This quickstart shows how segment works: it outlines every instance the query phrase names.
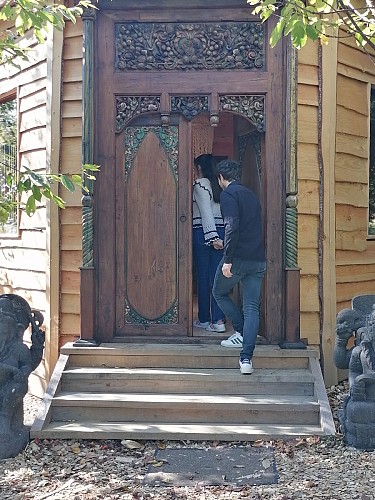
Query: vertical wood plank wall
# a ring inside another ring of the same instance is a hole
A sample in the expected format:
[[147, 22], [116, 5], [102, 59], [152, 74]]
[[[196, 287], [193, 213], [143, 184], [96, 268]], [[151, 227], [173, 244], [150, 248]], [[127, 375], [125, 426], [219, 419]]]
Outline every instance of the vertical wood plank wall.
[[[72, 193], [64, 191], [63, 195], [66, 202], [66, 208], [61, 211], [61, 289], [60, 346], [79, 337], [80, 333], [80, 272], [82, 244], [82, 224], [81, 193], [79, 189]], [[62, 120], [61, 169], [63, 173], [79, 171], [82, 164], [82, 31], [82, 23], [79, 18], [76, 24], [67, 23], [64, 33], [63, 62]]]
[[341, 38], [338, 47], [337, 113], [335, 174], [336, 200], [336, 247], [337, 311], [350, 306], [351, 298], [358, 294], [375, 293], [375, 240], [367, 240], [368, 212], [369, 127], [369, 108], [371, 83], [375, 85], [375, 65], [368, 55], [362, 52], [350, 38]]
[[309, 345], [319, 345], [319, 337], [318, 264], [318, 237], [319, 215], [319, 180], [318, 147], [318, 58], [317, 45], [309, 42], [302, 50], [298, 51], [298, 146], [297, 151], [299, 204], [298, 205], [299, 220], [298, 237], [298, 263], [301, 270], [301, 338], [307, 338]]

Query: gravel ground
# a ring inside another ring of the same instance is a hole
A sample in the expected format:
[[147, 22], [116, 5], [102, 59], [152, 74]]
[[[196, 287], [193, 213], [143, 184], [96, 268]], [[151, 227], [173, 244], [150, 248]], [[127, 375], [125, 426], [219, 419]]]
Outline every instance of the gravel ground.
[[[31, 442], [23, 453], [14, 458], [0, 461], [0, 498], [13, 500], [24, 499], [48, 500], [126, 499], [185, 499], [189, 500], [254, 499], [290, 500], [294, 499], [375, 500], [375, 452], [362, 452], [345, 446], [338, 432], [334, 437], [321, 438], [315, 437], [285, 441], [247, 443], [193, 442], [137, 442], [128, 440], [92, 441], [48, 440]], [[158, 463], [154, 458], [155, 449], [169, 447], [195, 447], [214, 446], [218, 449], [228, 447], [274, 446], [279, 481], [276, 485], [235, 487], [229, 486], [203, 486], [198, 483], [189, 487], [153, 487], [142, 484], [142, 480], [149, 467], [157, 467]], [[347, 383], [330, 388], [328, 393], [334, 415], [337, 423], [336, 412], [348, 390]], [[30, 425], [34, 418], [39, 400], [29, 395], [25, 399], [25, 423]]]

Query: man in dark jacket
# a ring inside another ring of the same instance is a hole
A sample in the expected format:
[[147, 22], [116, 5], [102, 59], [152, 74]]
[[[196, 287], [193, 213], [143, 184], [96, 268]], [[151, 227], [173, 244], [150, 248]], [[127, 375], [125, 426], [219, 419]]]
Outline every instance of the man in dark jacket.
[[[225, 227], [224, 250], [224, 256], [217, 270], [213, 287], [213, 295], [222, 310], [232, 323], [236, 333], [220, 343], [224, 347], [238, 347], [242, 348], [239, 361], [241, 374], [249, 374], [253, 373], [252, 359], [259, 327], [259, 302], [262, 282], [266, 268], [261, 216], [261, 207], [258, 199], [252, 191], [241, 184], [239, 180], [241, 171], [239, 163], [231, 160], [223, 160], [217, 164], [218, 181], [223, 190], [220, 197], [220, 205]], [[242, 313], [229, 295], [232, 290], [239, 281], [242, 285], [243, 301], [243, 311]]]

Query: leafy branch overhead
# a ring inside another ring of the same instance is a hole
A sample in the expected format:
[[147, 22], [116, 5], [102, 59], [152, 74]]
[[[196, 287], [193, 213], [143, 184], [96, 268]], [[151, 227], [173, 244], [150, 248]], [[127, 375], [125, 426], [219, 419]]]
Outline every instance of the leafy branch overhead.
[[32, 29], [39, 43], [45, 42], [47, 30], [50, 26], [62, 30], [67, 20], [76, 22], [76, 18], [81, 16], [85, 8], [97, 8], [88, 0], [81, 0], [73, 7], [67, 7], [63, 4], [56, 4], [43, 0], [0, 0], [0, 21], [11, 21], [9, 29], [0, 30], [0, 62], [12, 62], [16, 56], [28, 60], [29, 48], [19, 43], [21, 38]]
[[336, 36], [341, 27], [347, 32], [344, 36], [353, 36], [359, 46], [370, 47], [375, 50], [375, 6], [372, 0], [279, 0], [246, 0], [254, 8], [253, 13], [259, 15], [264, 22], [272, 16], [277, 16], [278, 21], [270, 37], [271, 46], [275, 46], [282, 36], [290, 36], [293, 46], [297, 48], [303, 47], [308, 40], [319, 40], [324, 44], [328, 43], [329, 37]]
[[[30, 216], [34, 214], [36, 210], [38, 202], [42, 202], [43, 197], [52, 201], [60, 208], [65, 208], [65, 203], [63, 199], [54, 193], [53, 185], [60, 184], [70, 192], [74, 192], [78, 186], [84, 192], [89, 192], [85, 186], [86, 180], [95, 180], [93, 173], [99, 171], [99, 166], [87, 164], [82, 167], [81, 174], [62, 174], [58, 175], [52, 174], [42, 174], [34, 172], [28, 168], [24, 168], [18, 179], [14, 174], [6, 173], [5, 186], [3, 185], [0, 195], [0, 223], [3, 224], [7, 223], [9, 214], [18, 206], [25, 209], [26, 213]], [[21, 197], [21, 201], [14, 201], [13, 193], [18, 193]]]

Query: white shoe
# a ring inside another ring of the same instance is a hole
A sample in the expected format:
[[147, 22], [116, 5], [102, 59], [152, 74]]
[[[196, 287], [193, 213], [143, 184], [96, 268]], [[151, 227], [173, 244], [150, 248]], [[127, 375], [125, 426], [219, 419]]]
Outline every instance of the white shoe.
[[252, 374], [254, 370], [253, 371], [252, 361], [246, 358], [242, 360], [240, 358], [239, 362], [240, 370], [241, 374]]
[[205, 329], [210, 326], [210, 322], [205, 322], [201, 323], [197, 318], [197, 320], [193, 321], [193, 327], [195, 327]]
[[205, 329], [206, 331], [213, 332], [218, 332], [222, 333], [226, 331], [225, 323], [221, 320], [219, 321], [221, 322], [213, 323], [209, 324]]
[[229, 338], [222, 341], [221, 342], [221, 346], [226, 347], [235, 347], [242, 348], [242, 343], [243, 341], [242, 336], [240, 333], [236, 332], [229, 337]]

